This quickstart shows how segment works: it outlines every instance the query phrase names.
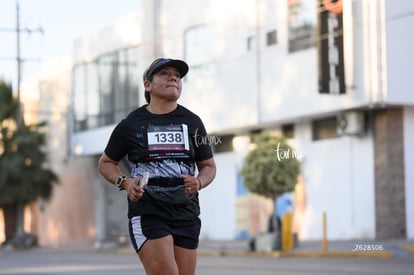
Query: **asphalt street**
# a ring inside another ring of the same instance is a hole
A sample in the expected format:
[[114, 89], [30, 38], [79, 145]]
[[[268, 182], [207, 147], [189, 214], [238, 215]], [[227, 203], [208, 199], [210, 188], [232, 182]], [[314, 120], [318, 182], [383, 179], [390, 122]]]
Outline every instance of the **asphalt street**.
[[[253, 275], [268, 275], [272, 274], [291, 275], [315, 274], [338, 275], [352, 274], [377, 275], [393, 274], [410, 275], [414, 274], [414, 264], [413, 257], [401, 255], [397, 257], [387, 258], [343, 258], [339, 257], [325, 258], [281, 257], [234, 255], [227, 256], [213, 255], [199, 255], [196, 275]], [[146, 274], [136, 255], [132, 252], [102, 251], [95, 251], [91, 249], [77, 250], [69, 250], [36, 248], [27, 250], [0, 250], [0, 274], [39, 275], [110, 275], [133, 275]]]

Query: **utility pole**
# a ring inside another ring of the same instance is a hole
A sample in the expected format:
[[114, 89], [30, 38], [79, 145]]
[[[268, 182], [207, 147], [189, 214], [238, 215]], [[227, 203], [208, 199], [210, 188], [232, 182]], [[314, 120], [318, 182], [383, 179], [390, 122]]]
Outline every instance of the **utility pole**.
[[17, 109], [18, 107], [17, 114], [17, 124], [19, 128], [23, 123], [23, 114], [21, 106], [21, 94], [20, 90], [21, 78], [21, 64], [22, 62], [20, 54], [20, 31], [21, 33], [20, 26], [20, 11], [19, 2], [20, 1], [16, 0], [16, 50], [17, 72]]
[[[1, 29], [0, 31], [7, 31], [16, 33], [16, 51], [17, 73], [17, 114], [16, 121], [17, 131], [25, 127], [24, 123], [24, 119], [23, 112], [21, 105], [21, 70], [22, 64], [24, 60], [21, 57], [20, 33], [25, 32], [29, 33], [35, 32], [39, 32], [43, 35], [43, 31], [41, 28], [33, 29], [20, 29], [20, 13], [19, 0], [16, 0], [16, 25], [15, 29]], [[16, 203], [16, 213], [15, 211], [16, 219], [16, 233], [14, 237], [13, 237], [15, 242], [19, 243], [23, 241], [24, 233], [23, 221], [24, 217], [24, 204], [21, 200]]]
[[42, 28], [30, 29], [26, 28], [22, 29], [20, 27], [20, 11], [19, 0], [16, 0], [16, 27], [13, 29], [0, 29], [0, 31], [9, 32], [15, 32], [16, 34], [16, 58], [15, 58], [17, 65], [17, 95], [18, 113], [17, 122], [19, 127], [23, 122], [23, 113], [21, 107], [21, 72], [22, 64], [24, 61], [21, 56], [21, 52], [20, 35], [23, 31], [30, 34], [34, 32], [38, 32], [42, 34], [43, 34], [43, 30]]
[[21, 29], [20, 26], [20, 11], [19, 0], [16, 0], [16, 30], [15, 28], [16, 36], [16, 50], [17, 72], [17, 95], [18, 113], [17, 122], [19, 126], [23, 126], [23, 112], [21, 106], [21, 71], [22, 63], [23, 61], [21, 57], [20, 38], [20, 34], [21, 32], [25, 32], [30, 33], [34, 31], [41, 32], [39, 33], [43, 34], [43, 30], [40, 28], [32, 30], [33, 29]]
[[[29, 29], [20, 29], [20, 13], [19, 0], [16, 0], [16, 46], [17, 76], [17, 125], [18, 129], [24, 127], [24, 118], [21, 101], [21, 68], [23, 60], [22, 60], [20, 52], [20, 33], [23, 31], [30, 33], [33, 31]], [[23, 225], [24, 215], [24, 203], [21, 201], [17, 201], [17, 220], [16, 237], [18, 241], [24, 235], [24, 229]], [[39, 28], [37, 31], [44, 32]]]
[[261, 123], [261, 91], [262, 87], [261, 78], [261, 68], [262, 64], [261, 59], [261, 19], [261, 2], [260, 0], [256, 0], [255, 2], [256, 10], [256, 84], [257, 108], [257, 123]]

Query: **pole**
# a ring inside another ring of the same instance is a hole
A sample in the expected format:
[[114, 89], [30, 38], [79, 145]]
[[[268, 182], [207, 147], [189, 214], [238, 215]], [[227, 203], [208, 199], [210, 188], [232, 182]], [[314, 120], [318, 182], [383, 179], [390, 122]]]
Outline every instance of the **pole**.
[[260, 4], [260, 0], [256, 0], [255, 5], [256, 3], [256, 81], [257, 81], [256, 85], [257, 107], [257, 122], [260, 123], [261, 121], [261, 68], [261, 52], [260, 49], [261, 45], [260, 41], [261, 37], [260, 33], [261, 31], [260, 11], [261, 13]]
[[[16, 0], [16, 45], [17, 77], [17, 132], [24, 127], [23, 113], [21, 105], [21, 94], [20, 90], [21, 78], [21, 62], [22, 62], [20, 54], [20, 13], [19, 2], [20, 1]], [[15, 237], [18, 239], [21, 238], [24, 234], [23, 222], [24, 218], [24, 206], [23, 202], [19, 200], [17, 201], [16, 218], [17, 218], [16, 225], [16, 233]]]
[[328, 252], [328, 248], [327, 235], [327, 217], [326, 212], [323, 212], [323, 236], [322, 245], [322, 249], [324, 253]]
[[21, 105], [21, 93], [20, 89], [21, 81], [21, 61], [22, 63], [20, 52], [20, 34], [21, 30], [20, 29], [20, 13], [19, 2], [20, 1], [16, 0], [16, 30], [15, 28], [16, 34], [16, 47], [17, 75], [17, 109], [18, 107], [17, 114], [17, 121], [18, 127], [22, 125], [23, 125], [23, 115]]
[[[16, 33], [16, 58], [13, 57], [17, 64], [17, 100], [17, 115], [16, 119], [18, 126], [23, 124], [23, 112], [21, 106], [21, 86], [22, 64], [24, 60], [21, 56], [21, 46], [20, 35], [22, 32], [26, 32], [30, 34], [34, 32], [38, 32], [43, 34], [43, 28], [32, 29], [26, 28], [21, 29], [20, 24], [20, 7], [19, 2], [20, 1], [16, 0], [16, 24], [14, 28], [0, 28], [0, 32], [12, 32]], [[3, 59], [5, 58], [0, 58]]]
[[292, 213], [288, 212], [285, 212], [282, 218], [282, 251], [287, 252], [285, 251], [289, 251], [293, 249], [293, 242], [292, 223]]

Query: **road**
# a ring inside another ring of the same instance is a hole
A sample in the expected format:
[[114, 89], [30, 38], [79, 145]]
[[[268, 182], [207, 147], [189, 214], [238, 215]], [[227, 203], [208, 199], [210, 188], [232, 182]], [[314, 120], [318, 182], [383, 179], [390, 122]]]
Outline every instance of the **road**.
[[[212, 256], [202, 255], [198, 257], [197, 275], [268, 275], [272, 274], [291, 275], [316, 274], [321, 275], [343, 275], [348, 274], [381, 275], [390, 274], [413, 275], [414, 262], [412, 257], [396, 257], [389, 259], [357, 258], [284, 258], [249, 256]], [[98, 252], [90, 250], [59, 250], [40, 248], [28, 250], [14, 250], [8, 251], [0, 250], [0, 274], [39, 275], [115, 275], [144, 275], [145, 273], [136, 255], [132, 253], [120, 253], [105, 251]]]

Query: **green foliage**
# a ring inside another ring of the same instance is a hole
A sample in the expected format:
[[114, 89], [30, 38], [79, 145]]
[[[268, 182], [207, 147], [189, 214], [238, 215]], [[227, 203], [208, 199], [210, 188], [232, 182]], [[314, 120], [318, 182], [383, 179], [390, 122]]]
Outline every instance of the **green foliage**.
[[12, 89], [11, 85], [4, 82], [4, 81], [0, 80], [0, 123], [1, 123], [6, 119], [16, 117], [17, 108], [17, 104], [16, 100], [13, 99]]
[[288, 144], [284, 138], [267, 133], [262, 133], [254, 136], [253, 140], [256, 145], [254, 149], [249, 152], [245, 159], [244, 165], [241, 172], [244, 179], [244, 185], [250, 192], [265, 196], [274, 199], [285, 192], [289, 192], [293, 191], [297, 181], [297, 177], [300, 172], [300, 163], [295, 150]]
[[17, 104], [16, 100], [12, 95], [11, 87], [0, 80], [0, 184], [0, 207], [17, 202], [21, 202], [26, 203], [34, 201], [39, 198], [47, 199], [51, 196], [53, 184], [58, 182], [58, 178], [54, 172], [44, 167], [46, 160], [46, 154], [42, 150], [46, 140], [42, 129], [47, 125], [43, 123], [28, 126], [23, 124], [18, 127], [16, 122], [17, 116]]

